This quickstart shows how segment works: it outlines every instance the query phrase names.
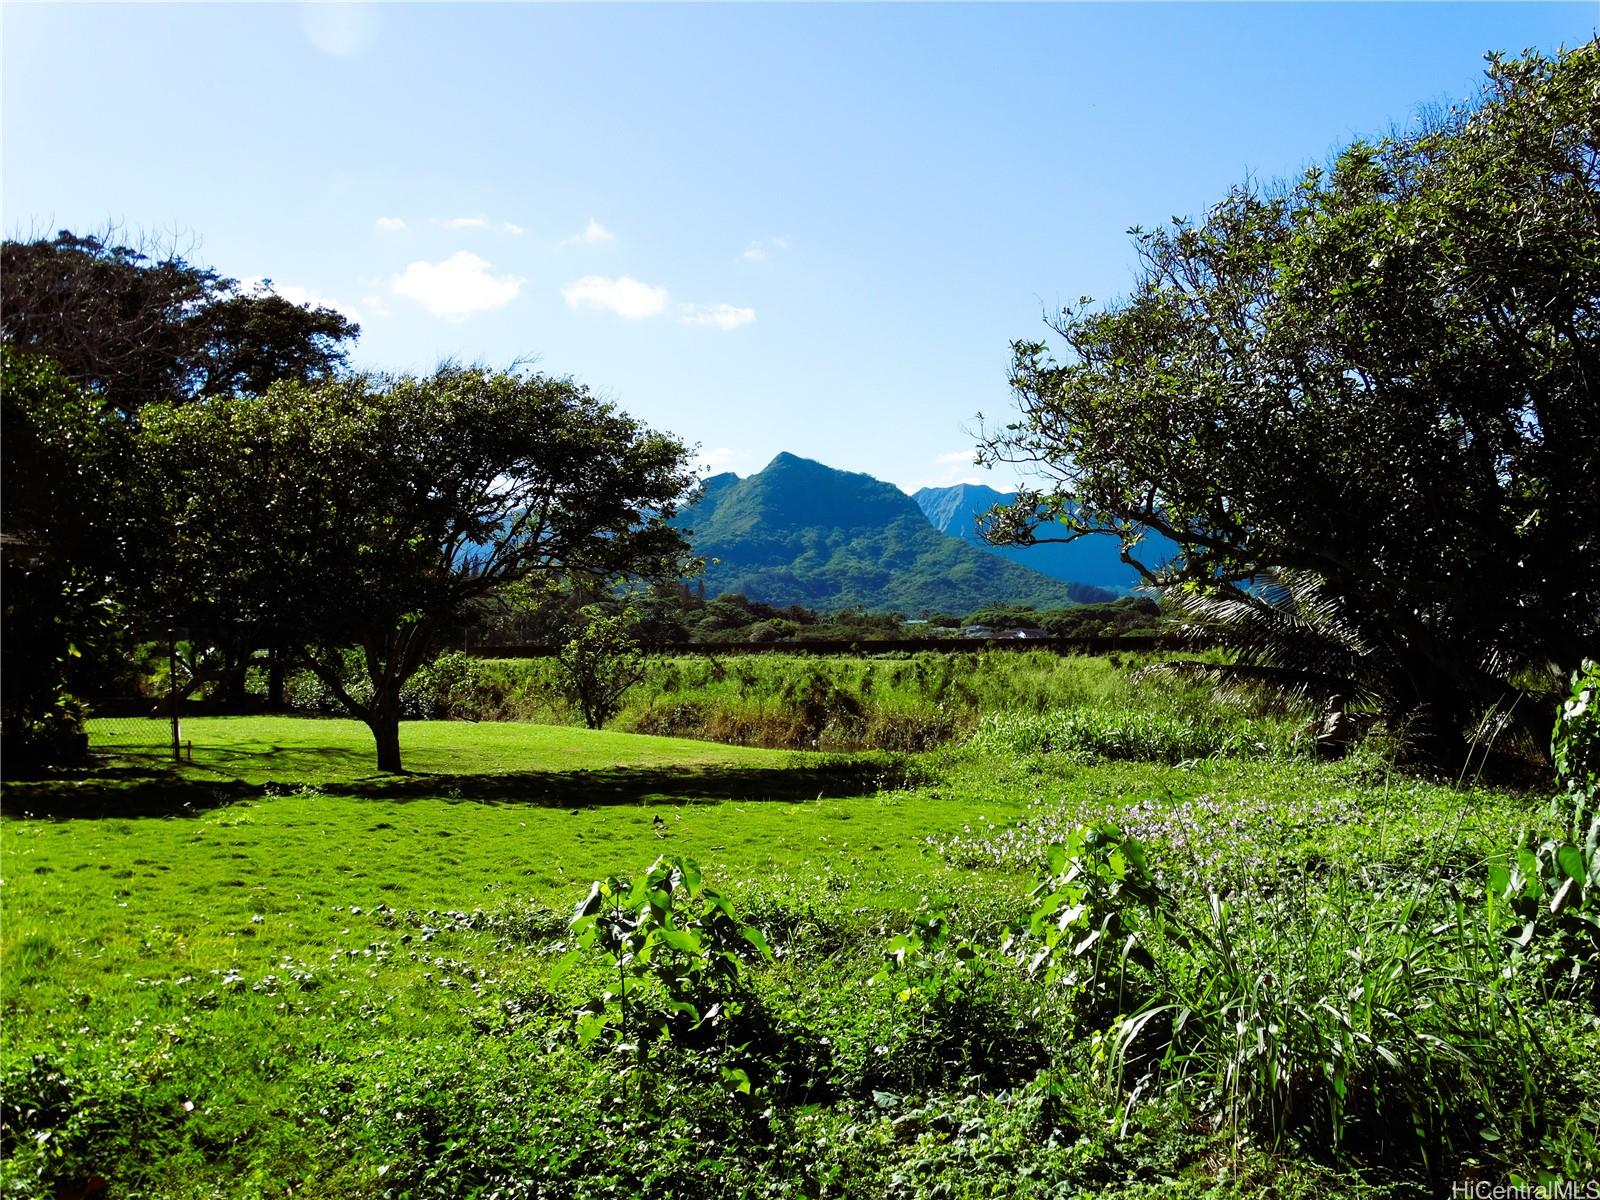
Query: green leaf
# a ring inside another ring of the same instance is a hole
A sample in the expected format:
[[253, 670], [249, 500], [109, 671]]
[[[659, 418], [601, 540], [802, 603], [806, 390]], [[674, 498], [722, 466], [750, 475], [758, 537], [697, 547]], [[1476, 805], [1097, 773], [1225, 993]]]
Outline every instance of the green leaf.
[[1554, 853], [1557, 864], [1568, 880], [1582, 882], [1586, 875], [1583, 854], [1576, 846], [1568, 843], [1559, 846]]
[[745, 940], [757, 950], [764, 959], [771, 960], [774, 956], [769, 944], [763, 932], [757, 927], [750, 925], [741, 926], [741, 933]]
[[595, 915], [599, 910], [604, 892], [604, 888], [601, 882], [597, 881], [592, 884], [589, 892], [585, 898], [576, 905], [573, 914], [572, 921], [575, 922], [583, 918]]
[[567, 974], [582, 954], [582, 947], [574, 947], [561, 956], [550, 968], [547, 981], [554, 984]]

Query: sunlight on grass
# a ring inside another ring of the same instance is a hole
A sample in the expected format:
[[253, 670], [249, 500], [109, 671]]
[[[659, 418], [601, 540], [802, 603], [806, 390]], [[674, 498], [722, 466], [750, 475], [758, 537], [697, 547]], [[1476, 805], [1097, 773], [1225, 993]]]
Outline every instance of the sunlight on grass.
[[[418, 721], [401, 724], [401, 743], [406, 769], [413, 773], [472, 774], [502, 772], [680, 765], [780, 766], [790, 758], [786, 753], [677, 739], [533, 724]], [[368, 728], [356, 720], [266, 716], [258, 717], [195, 717], [182, 720], [182, 737], [193, 757], [180, 768], [182, 773], [260, 783], [271, 780], [318, 784], [376, 776], [374, 743]], [[167, 764], [170, 756], [162, 749], [121, 756], [154, 765]], [[88, 721], [92, 749], [104, 746], [98, 736], [107, 723]]]

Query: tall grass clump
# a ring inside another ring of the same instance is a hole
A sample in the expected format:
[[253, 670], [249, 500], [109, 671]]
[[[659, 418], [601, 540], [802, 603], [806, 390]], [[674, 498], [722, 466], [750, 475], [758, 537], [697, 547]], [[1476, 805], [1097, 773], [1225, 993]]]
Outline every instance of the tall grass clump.
[[973, 736], [972, 745], [980, 751], [1021, 755], [1053, 754], [1084, 762], [1103, 759], [1175, 762], [1215, 756], [1266, 752], [1272, 739], [1271, 733], [1241, 718], [1200, 720], [1176, 714], [1119, 705], [1059, 710], [1045, 713], [999, 713], [983, 718]]
[[1268, 714], [1238, 701], [1222, 702], [1208, 688], [1189, 686], [1145, 676], [1140, 680], [1124, 678], [1091, 702], [1045, 709], [993, 711], [980, 720], [970, 742], [975, 751], [1022, 756], [1053, 755], [1080, 762], [1103, 760], [1157, 761], [1171, 763], [1217, 756], [1285, 755], [1293, 749], [1300, 724], [1294, 716]]
[[[1573, 989], [1556, 991], [1500, 931], [1493, 902], [1486, 904], [1481, 871], [1475, 880], [1403, 879], [1354, 872], [1321, 884], [1237, 890], [1228, 896], [1197, 886], [1181, 891], [1160, 886], [1142, 844], [1111, 823], [1080, 829], [1050, 854], [1027, 929], [1013, 938], [1013, 949], [1065, 999], [1108, 1081], [1125, 1095], [1128, 1109], [1156, 1097], [1181, 1098], [1219, 1129], [1280, 1144], [1287, 1139], [1337, 1159], [1399, 1166], [1439, 1179], [1473, 1156], [1534, 1178], [1559, 1177], [1566, 1163], [1594, 1159], [1594, 1132], [1584, 1128], [1581, 1100], [1596, 1073], [1580, 1065], [1598, 1048]], [[1578, 1120], [1552, 1139], [1552, 1130], [1577, 1110]]]
[[[1046, 650], [829, 656], [783, 655], [654, 657], [641, 662], [642, 674], [623, 696], [607, 723], [626, 731], [764, 747], [831, 751], [884, 750], [917, 753], [979, 734], [982, 743], [1010, 753], [1066, 753], [1091, 758], [1174, 760], [1284, 748], [1294, 722], [1235, 705], [1217, 705], [1208, 691], [1167, 680], [1135, 681], [1144, 656], [1063, 656]], [[586, 721], [555, 659], [480, 660], [452, 652], [421, 669], [402, 694], [406, 717], [576, 724]], [[336, 713], [342, 708], [325, 684], [307, 671], [291, 680], [290, 703], [310, 711]], [[358, 671], [349, 685], [360, 700]]]

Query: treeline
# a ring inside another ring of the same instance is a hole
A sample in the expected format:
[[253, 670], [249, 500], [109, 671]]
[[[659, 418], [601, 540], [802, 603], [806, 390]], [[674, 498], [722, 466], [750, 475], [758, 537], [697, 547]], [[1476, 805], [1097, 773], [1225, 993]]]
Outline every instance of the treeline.
[[459, 645], [473, 649], [504, 647], [555, 647], [571, 636], [575, 608], [585, 605], [625, 616], [634, 637], [645, 647], [760, 645], [785, 646], [812, 643], [849, 644], [1028, 633], [1056, 639], [1082, 639], [1155, 632], [1163, 623], [1159, 603], [1146, 597], [1126, 597], [1110, 602], [1051, 609], [1020, 605], [985, 608], [963, 615], [925, 611], [914, 616], [901, 612], [871, 612], [856, 607], [828, 613], [799, 605], [777, 606], [729, 592], [708, 599], [702, 584], [679, 582], [605, 597], [571, 590], [563, 599], [535, 609], [512, 610], [497, 604], [485, 604], [463, 628]]

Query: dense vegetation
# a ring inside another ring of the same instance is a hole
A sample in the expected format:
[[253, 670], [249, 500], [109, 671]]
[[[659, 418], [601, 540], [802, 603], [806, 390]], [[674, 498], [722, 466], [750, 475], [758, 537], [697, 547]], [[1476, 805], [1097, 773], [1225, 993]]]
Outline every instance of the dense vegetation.
[[[985, 458], [1034, 463], [1051, 481], [992, 527], [1001, 540], [1152, 528], [1183, 547], [1166, 581], [1256, 611], [1255, 629], [1292, 626], [1291, 644], [1256, 665], [1300, 673], [1307, 689], [1366, 701], [1429, 732], [1440, 755], [1459, 754], [1473, 716], [1493, 706], [1537, 734], [1550, 726], [1555, 682], [1600, 642], [1600, 105], [1600, 40], [1550, 58], [1492, 59], [1480, 102], [1435, 115], [1405, 134], [1352, 144], [1331, 163], [1281, 187], [1239, 186], [1198, 219], [1135, 235], [1140, 267], [1133, 294], [1100, 310], [1085, 302], [1060, 313], [1061, 363], [1041, 341], [1017, 343], [1013, 376], [1021, 414], [986, 440]], [[1280, 603], [1254, 604], [1263, 575], [1277, 575]]]
[[[1206, 689], [1175, 687], [1137, 669], [1156, 657], [1130, 654], [1113, 659], [1063, 658], [1052, 652], [970, 652], [831, 657], [772, 655], [625, 658], [634, 681], [606, 716], [616, 729], [712, 740], [731, 744], [812, 750], [921, 750], [933, 748], [1020, 713], [1037, 718], [1072, 708], [1116, 728], [1121, 715], [1136, 710], [1157, 741], [1143, 741], [1134, 755], [1176, 760], [1221, 747], [1285, 746], [1303, 733], [1301, 715], [1258, 716], [1250, 703], [1219, 704]], [[571, 676], [560, 659], [479, 660], [452, 653], [419, 672], [403, 697], [408, 717], [424, 719], [521, 720], [555, 724], [586, 722], [584, 704], [571, 690]], [[341, 708], [317, 677], [306, 672], [291, 681], [290, 696], [303, 711], [337, 713]], [[1156, 731], [1170, 726], [1188, 731], [1169, 746]]]
[[[871, 612], [856, 608], [825, 612], [794, 604], [781, 606], [754, 601], [739, 593], [727, 593], [708, 599], [703, 579], [692, 585], [684, 583], [600, 598], [596, 604], [626, 616], [632, 633], [645, 645], [655, 647], [678, 645], [778, 645], [794, 642], [870, 643], [878, 641], [952, 637], [965, 627], [978, 626], [994, 631], [1036, 630], [1054, 638], [1085, 638], [1154, 632], [1162, 625], [1160, 605], [1146, 597], [1126, 597], [1113, 601], [1042, 610], [1023, 604], [985, 607], [962, 616], [927, 610], [912, 618], [901, 612]], [[535, 610], [508, 611], [501, 605], [484, 605], [473, 615], [463, 635], [469, 646], [488, 649], [498, 646], [550, 647], [568, 637], [582, 596], [573, 595], [562, 604], [547, 600]]]

